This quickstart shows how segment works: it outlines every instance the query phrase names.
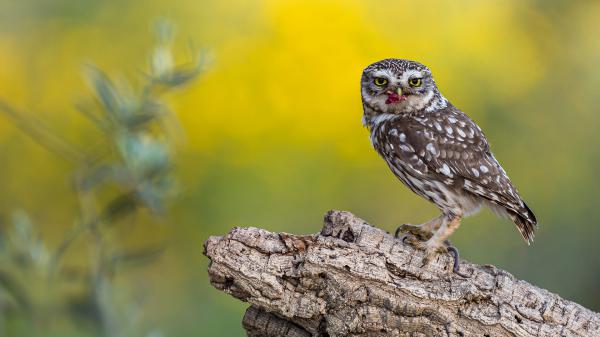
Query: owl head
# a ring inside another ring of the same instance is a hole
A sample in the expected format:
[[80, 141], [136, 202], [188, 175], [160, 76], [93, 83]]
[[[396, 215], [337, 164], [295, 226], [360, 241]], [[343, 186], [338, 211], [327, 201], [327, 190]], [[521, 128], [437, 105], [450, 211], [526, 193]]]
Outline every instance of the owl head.
[[424, 65], [414, 61], [399, 59], [385, 59], [367, 66], [362, 73], [361, 88], [362, 99], [365, 110], [365, 118], [369, 118], [379, 114], [394, 114], [409, 113], [433, 107], [437, 108], [445, 101], [439, 92], [430, 70]]

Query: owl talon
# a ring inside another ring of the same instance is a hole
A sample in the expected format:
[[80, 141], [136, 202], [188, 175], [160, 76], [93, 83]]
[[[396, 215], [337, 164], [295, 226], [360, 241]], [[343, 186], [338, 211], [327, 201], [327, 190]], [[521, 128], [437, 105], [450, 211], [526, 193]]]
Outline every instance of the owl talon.
[[[411, 235], [415, 237], [421, 241], [426, 241], [432, 237], [433, 235], [432, 233], [423, 229], [419, 226], [416, 226], [408, 224], [403, 224], [396, 229], [394, 237], [398, 238], [400, 233], [410, 234]], [[403, 242], [406, 237], [406, 234], [402, 239], [403, 240]]]
[[405, 233], [404, 229], [406, 225], [407, 227], [408, 225], [409, 224], [404, 224], [402, 225], [397, 227], [394, 233], [394, 237], [397, 238], [399, 238], [399, 236], [401, 233]]
[[416, 226], [408, 224], [402, 224], [396, 228], [394, 235], [395, 238], [399, 238], [400, 234], [410, 232], [410, 230], [416, 228]]
[[459, 267], [459, 253], [456, 247], [452, 246], [447, 240], [445, 243], [447, 245], [446, 250], [452, 255], [454, 259], [453, 268], [453, 272], [458, 275], [464, 278], [470, 278], [470, 276], [460, 272]]

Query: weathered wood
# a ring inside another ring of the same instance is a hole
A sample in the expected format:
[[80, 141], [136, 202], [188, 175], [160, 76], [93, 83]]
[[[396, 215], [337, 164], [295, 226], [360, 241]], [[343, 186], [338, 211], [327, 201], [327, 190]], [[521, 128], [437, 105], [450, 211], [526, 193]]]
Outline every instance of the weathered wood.
[[227, 235], [210, 237], [205, 244], [205, 255], [211, 259], [209, 274], [211, 282], [215, 287], [252, 304], [244, 318], [244, 326], [249, 336], [257, 337], [278, 336], [296, 337], [317, 336], [486, 336], [492, 337], [515, 336], [563, 336], [600, 337], [600, 315], [577, 304], [563, 299], [557, 295], [515, 278], [508, 273], [490, 265], [476, 265], [461, 260], [460, 270], [470, 277], [464, 278], [452, 272], [453, 259], [450, 254], [441, 254], [422, 267], [423, 253], [347, 212], [331, 211], [325, 217], [325, 224], [320, 234], [302, 236], [283, 233], [273, 233], [257, 228], [234, 228]]

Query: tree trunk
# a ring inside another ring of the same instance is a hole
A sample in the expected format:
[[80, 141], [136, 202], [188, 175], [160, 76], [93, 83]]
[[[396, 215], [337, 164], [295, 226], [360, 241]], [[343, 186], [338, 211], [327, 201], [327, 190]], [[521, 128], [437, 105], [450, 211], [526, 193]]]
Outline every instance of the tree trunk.
[[212, 285], [251, 305], [242, 321], [249, 337], [363, 336], [473, 336], [490, 337], [513, 336], [561, 336], [600, 337], [600, 315], [577, 304], [563, 299], [557, 295], [515, 278], [510, 274], [491, 265], [476, 265], [461, 260], [460, 270], [466, 277], [453, 273], [453, 257], [449, 254], [440, 254], [422, 267], [423, 253], [347, 212], [331, 211], [325, 217], [325, 223], [321, 233], [305, 236], [271, 232], [256, 228], [234, 228], [227, 235], [210, 237], [205, 244], [205, 254], [211, 261], [208, 271]]

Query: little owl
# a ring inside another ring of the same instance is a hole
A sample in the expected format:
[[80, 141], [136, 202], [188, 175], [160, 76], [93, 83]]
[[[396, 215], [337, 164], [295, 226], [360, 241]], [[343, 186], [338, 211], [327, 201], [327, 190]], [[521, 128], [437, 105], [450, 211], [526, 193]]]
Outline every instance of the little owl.
[[435, 204], [443, 214], [417, 227], [408, 225], [401, 226], [400, 230], [421, 233], [428, 241], [412, 240], [412, 244], [426, 251], [426, 261], [437, 252], [446, 248], [446, 240], [458, 227], [462, 217], [474, 214], [484, 204], [498, 214], [510, 218], [528, 244], [532, 242], [537, 224], [535, 216], [525, 203], [501, 166], [495, 158], [481, 129], [465, 114], [454, 106], [440, 93], [428, 68], [419, 62], [397, 59], [385, 59], [368, 66], [362, 73], [361, 90], [364, 111], [363, 122], [369, 130], [372, 144], [396, 176], [415, 193]]

